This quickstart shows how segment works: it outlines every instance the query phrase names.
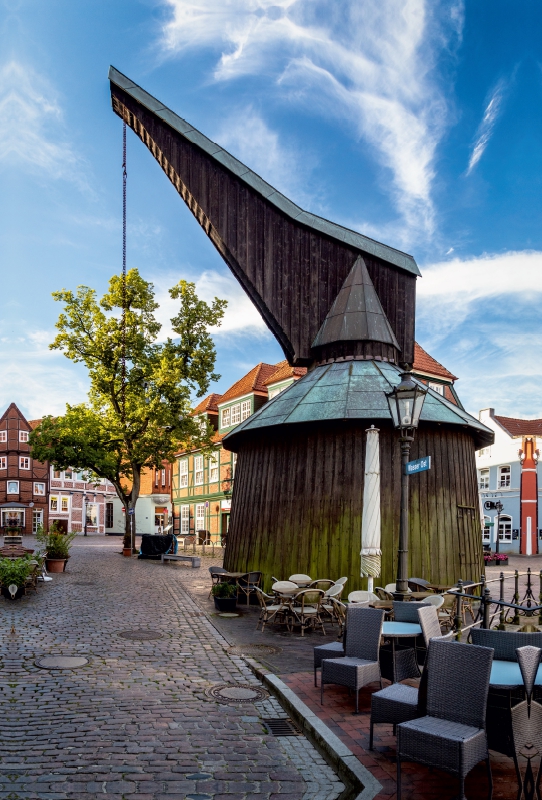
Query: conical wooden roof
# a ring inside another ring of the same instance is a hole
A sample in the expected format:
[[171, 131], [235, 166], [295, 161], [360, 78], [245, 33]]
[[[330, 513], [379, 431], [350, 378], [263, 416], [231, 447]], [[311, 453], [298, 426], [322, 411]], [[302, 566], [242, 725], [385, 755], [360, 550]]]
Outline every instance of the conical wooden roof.
[[397, 340], [381, 304], [362, 257], [360, 255], [356, 260], [322, 325], [313, 343], [313, 348], [338, 342], [351, 341], [376, 341], [391, 345], [400, 350]]

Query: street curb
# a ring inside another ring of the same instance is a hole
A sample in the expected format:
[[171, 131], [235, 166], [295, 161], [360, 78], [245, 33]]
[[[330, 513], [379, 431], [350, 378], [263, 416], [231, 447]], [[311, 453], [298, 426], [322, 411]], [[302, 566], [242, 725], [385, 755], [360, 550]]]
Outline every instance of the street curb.
[[379, 782], [351, 751], [307, 705], [276, 675], [265, 669], [254, 659], [243, 657], [250, 669], [275, 696], [307, 737], [347, 786], [353, 787], [356, 794], [351, 796], [356, 800], [372, 800], [383, 788]]

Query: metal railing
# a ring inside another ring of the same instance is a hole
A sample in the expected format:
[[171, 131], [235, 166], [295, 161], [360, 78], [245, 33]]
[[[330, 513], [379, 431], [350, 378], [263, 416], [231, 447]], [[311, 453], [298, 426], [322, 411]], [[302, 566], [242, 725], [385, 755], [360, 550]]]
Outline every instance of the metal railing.
[[[520, 573], [516, 569], [513, 576], [505, 576], [502, 571], [499, 578], [486, 580], [485, 575], [481, 575], [481, 581], [477, 583], [468, 582], [467, 586], [469, 593], [465, 592], [464, 583], [460, 579], [457, 583], [457, 591], [450, 590], [446, 593], [456, 596], [456, 605], [453, 628], [457, 641], [465, 632], [478, 625], [486, 629], [490, 628], [498, 614], [499, 622], [495, 627], [502, 630], [506, 629], [506, 624], [520, 625], [522, 616], [526, 618], [538, 617], [537, 621], [533, 621], [533, 625], [542, 625], [542, 569], [539, 573], [539, 587], [538, 598], [535, 597], [533, 585], [533, 574], [529, 566], [526, 572]], [[473, 623], [467, 626], [463, 624], [463, 603], [465, 599], [479, 603], [476, 614], [473, 618]], [[514, 578], [514, 587], [513, 602], [505, 601], [505, 581]], [[499, 598], [493, 598], [488, 584], [499, 583]], [[520, 602], [520, 591], [519, 578], [527, 576], [525, 591]], [[514, 613], [512, 619], [507, 619], [512, 609]], [[480, 594], [473, 593], [479, 586]], [[492, 614], [491, 606], [496, 606]]]

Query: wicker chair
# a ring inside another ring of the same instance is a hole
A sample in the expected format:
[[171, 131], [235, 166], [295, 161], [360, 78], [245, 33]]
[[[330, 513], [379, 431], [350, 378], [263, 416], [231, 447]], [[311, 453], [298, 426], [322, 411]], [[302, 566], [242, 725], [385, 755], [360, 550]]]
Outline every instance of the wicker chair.
[[297, 624], [301, 626], [301, 635], [304, 636], [305, 629], [310, 626], [314, 629], [319, 626], [325, 636], [325, 631], [322, 617], [323, 613], [323, 608], [324, 590], [308, 588], [300, 591], [293, 598], [291, 623], [295, 626]]
[[354, 604], [363, 604], [368, 605], [372, 602], [378, 601], [378, 597], [372, 592], [364, 590], [357, 590], [349, 593], [348, 598], [348, 602]]
[[334, 583], [336, 584], [340, 584], [344, 585], [347, 583], [348, 579], [347, 577], [341, 577]]
[[414, 577], [408, 578], [408, 586], [410, 590], [414, 592], [421, 591], [425, 591], [430, 584], [430, 582], [424, 579]]
[[219, 566], [209, 566], [209, 572], [211, 576], [212, 583], [210, 591], [208, 597], [212, 597], [212, 587], [221, 581], [221, 575], [227, 573], [227, 570]]
[[325, 592], [330, 588], [335, 585], [335, 582], [330, 579], [319, 579], [311, 582], [306, 588], [316, 589], [321, 590]]
[[432, 640], [428, 649], [427, 716], [400, 723], [397, 727], [397, 800], [401, 800], [401, 765], [403, 761], [412, 761], [442, 769], [458, 776], [460, 781], [459, 800], [465, 800], [464, 785], [466, 775], [483, 759], [486, 763], [491, 797], [492, 781], [489, 754], [485, 729], [486, 707], [493, 654], [492, 649], [460, 643]]
[[347, 637], [345, 649], [345, 657], [322, 661], [321, 694], [321, 701], [323, 705], [324, 688], [325, 684], [335, 684], [345, 686], [355, 691], [355, 713], [359, 714], [359, 692], [362, 687], [375, 681], [379, 681], [382, 689], [382, 681], [379, 660], [379, 653], [384, 615], [384, 610], [350, 606], [347, 612]]
[[277, 617], [286, 617], [288, 609], [282, 602], [276, 602], [276, 598], [265, 593], [260, 588], [255, 587], [254, 591], [258, 599], [260, 606], [260, 613], [256, 628], [257, 631], [261, 623], [263, 633], [266, 624], [275, 622]]
[[343, 633], [343, 640], [317, 646], [314, 649], [314, 683], [316, 688], [318, 686], [317, 679], [317, 669], [321, 668], [323, 660], [327, 659], [330, 660], [338, 658], [343, 658], [345, 655], [345, 651], [346, 627]]
[[336, 600], [340, 600], [341, 595], [344, 588], [343, 584], [333, 584], [324, 594], [323, 603], [322, 607], [325, 613], [329, 616], [332, 623], [336, 620], [338, 621], [336, 610], [336, 604], [332, 601]]
[[380, 601], [387, 602], [393, 602], [394, 598], [392, 594], [383, 588], [381, 587], [374, 587], [374, 591]]
[[244, 595], [246, 599], [246, 604], [249, 605], [250, 601], [250, 594], [254, 593], [256, 588], [260, 587], [262, 576], [262, 572], [249, 572], [251, 573], [246, 573], [237, 579], [237, 598], [239, 601], [239, 597]]
[[[373, 749], [373, 727], [375, 723], [382, 723], [393, 724], [394, 734], [397, 724], [426, 715], [427, 668], [423, 670], [419, 689], [399, 683], [395, 683], [373, 694], [371, 698], [371, 712], [369, 749]], [[422, 630], [425, 644], [427, 649], [431, 639], [452, 640], [453, 634], [442, 635], [436, 610], [430, 605], [418, 609], [418, 617]]]

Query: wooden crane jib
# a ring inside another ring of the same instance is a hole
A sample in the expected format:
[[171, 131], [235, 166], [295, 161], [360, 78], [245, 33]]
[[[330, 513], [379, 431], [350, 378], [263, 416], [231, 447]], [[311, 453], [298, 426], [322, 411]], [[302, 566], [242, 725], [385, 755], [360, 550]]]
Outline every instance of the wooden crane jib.
[[[314, 362], [313, 342], [357, 258], [362, 256], [373, 285], [398, 344], [401, 363], [413, 362], [416, 276], [420, 274], [413, 257], [302, 210], [244, 165], [119, 72], [112, 67], [109, 74], [113, 109], [147, 146], [233, 273], [258, 309], [291, 364], [308, 366]], [[388, 360], [387, 350], [379, 355], [372, 343], [369, 356]]]

